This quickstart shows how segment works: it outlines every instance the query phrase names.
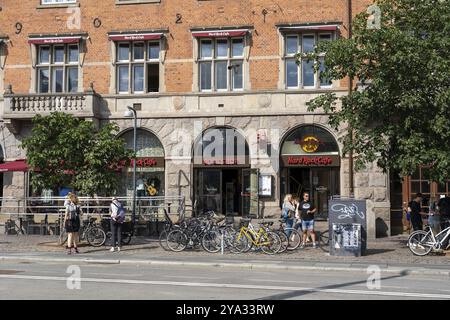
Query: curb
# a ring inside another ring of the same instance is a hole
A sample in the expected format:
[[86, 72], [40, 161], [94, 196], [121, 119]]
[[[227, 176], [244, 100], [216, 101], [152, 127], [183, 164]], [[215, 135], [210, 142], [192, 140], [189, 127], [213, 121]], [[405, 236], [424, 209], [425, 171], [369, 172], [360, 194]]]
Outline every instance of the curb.
[[[64, 258], [40, 257], [18, 256], [0, 256], [0, 261], [25, 261], [48, 262], [67, 262], [74, 263], [74, 262], [90, 264], [107, 264], [142, 265], [165, 266], [179, 266], [202, 267], [230, 268], [243, 269], [262, 269], [285, 270], [289, 270], [330, 271], [360, 272], [367, 273], [368, 265], [364, 267], [344, 267], [326, 266], [283, 265], [271, 263], [234, 263], [212, 262], [188, 262], [178, 261], [156, 260], [130, 260], [80, 258]], [[380, 267], [380, 273], [386, 273], [424, 275], [437, 275], [450, 277], [450, 271], [447, 269], [431, 269], [410, 267], [387, 266], [389, 267]], [[371, 265], [376, 265], [376, 263], [372, 263]]]

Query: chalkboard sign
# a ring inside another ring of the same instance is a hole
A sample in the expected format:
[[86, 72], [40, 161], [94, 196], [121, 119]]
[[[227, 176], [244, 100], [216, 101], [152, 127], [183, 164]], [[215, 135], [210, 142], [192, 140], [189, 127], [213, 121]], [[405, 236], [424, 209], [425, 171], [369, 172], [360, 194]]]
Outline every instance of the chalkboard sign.
[[[329, 220], [330, 244], [330, 255], [365, 255], [367, 248], [367, 228], [366, 205], [366, 200], [344, 199], [331, 199], [329, 202]], [[333, 240], [342, 241], [342, 243], [338, 243], [339, 250], [337, 252], [336, 243], [333, 248]], [[342, 234], [342, 239], [336, 235]], [[357, 233], [359, 236], [357, 239]]]

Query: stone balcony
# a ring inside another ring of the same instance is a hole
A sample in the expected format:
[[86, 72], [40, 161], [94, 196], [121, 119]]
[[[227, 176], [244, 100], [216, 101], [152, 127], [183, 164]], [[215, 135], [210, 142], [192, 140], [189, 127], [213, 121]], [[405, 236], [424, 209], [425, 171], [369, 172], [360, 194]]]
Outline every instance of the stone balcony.
[[30, 121], [36, 114], [47, 115], [53, 112], [62, 112], [69, 113], [77, 117], [96, 122], [97, 124], [100, 113], [100, 96], [96, 94], [92, 86], [85, 92], [78, 93], [22, 94], [17, 94], [13, 93], [12, 87], [8, 86], [3, 97], [4, 99], [4, 104], [2, 116], [5, 124], [12, 133], [19, 133], [23, 121]]

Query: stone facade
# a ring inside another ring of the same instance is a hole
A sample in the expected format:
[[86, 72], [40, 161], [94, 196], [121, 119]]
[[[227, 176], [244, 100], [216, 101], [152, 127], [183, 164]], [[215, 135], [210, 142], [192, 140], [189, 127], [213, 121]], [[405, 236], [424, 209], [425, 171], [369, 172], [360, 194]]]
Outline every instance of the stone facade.
[[[280, 188], [279, 154], [282, 141], [291, 130], [303, 124], [316, 125], [328, 129], [337, 140], [345, 131], [345, 127], [335, 133], [327, 124], [327, 116], [321, 112], [311, 113], [307, 111], [307, 102], [321, 93], [331, 91], [345, 95], [347, 81], [334, 81], [331, 89], [314, 89], [286, 90], [283, 54], [284, 38], [278, 26], [289, 24], [325, 24], [331, 22], [339, 24], [338, 36], [347, 36], [347, 12], [346, 1], [279, 0], [276, 4], [270, 0], [234, 1], [217, 0], [213, 1], [187, 1], [163, 0], [150, 3], [122, 5], [117, 0], [103, 0], [99, 6], [87, 0], [80, 0], [74, 5], [45, 6], [36, 1], [25, 1], [4, 0], [0, 5], [0, 39], [9, 39], [0, 52], [0, 81], [0, 110], [3, 119], [1, 141], [4, 161], [25, 158], [25, 152], [19, 148], [21, 139], [30, 133], [30, 121], [33, 114], [43, 112], [34, 110], [32, 102], [27, 102], [27, 112], [19, 112], [10, 106], [18, 95], [24, 95], [24, 99], [34, 101], [36, 93], [36, 71], [33, 65], [34, 47], [26, 42], [30, 35], [47, 34], [86, 34], [79, 77], [79, 90], [87, 99], [83, 107], [89, 113], [81, 113], [71, 109], [72, 113], [101, 125], [114, 120], [124, 132], [132, 127], [132, 120], [123, 117], [128, 105], [140, 104], [141, 108], [138, 112], [138, 126], [153, 132], [160, 140], [165, 150], [165, 195], [186, 195], [187, 203], [191, 204], [194, 190], [193, 183], [192, 145], [202, 131], [215, 126], [233, 127], [243, 133], [249, 145], [251, 167], [274, 177], [274, 197], [261, 200], [261, 212], [267, 217], [279, 215]], [[244, 67], [244, 90], [235, 92], [200, 92], [198, 86], [198, 44], [190, 32], [195, 28], [235, 28], [243, 26], [250, 30], [245, 48]], [[115, 47], [106, 34], [115, 31], [129, 31], [165, 30], [160, 56], [160, 84], [158, 93], [116, 95], [116, 79], [114, 63]], [[355, 197], [368, 200], [369, 236], [374, 238], [376, 221], [379, 217], [389, 226], [389, 197], [387, 176], [373, 165], [355, 175]], [[23, 173], [4, 173], [4, 196], [16, 196], [23, 193]], [[349, 167], [347, 158], [341, 158], [340, 175], [340, 195], [349, 196]], [[270, 158], [259, 153], [256, 135], [261, 130], [268, 132], [272, 153]], [[352, 1], [353, 15], [365, 9], [371, 0]], [[24, 29], [18, 34], [12, 28], [19, 20]], [[60, 95], [55, 98], [45, 98], [49, 101], [68, 99]]]

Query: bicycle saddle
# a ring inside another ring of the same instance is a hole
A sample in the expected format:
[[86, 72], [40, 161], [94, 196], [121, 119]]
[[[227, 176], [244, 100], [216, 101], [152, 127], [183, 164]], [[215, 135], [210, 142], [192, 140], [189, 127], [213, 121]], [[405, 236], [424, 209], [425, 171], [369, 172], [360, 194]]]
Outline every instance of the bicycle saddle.
[[260, 223], [263, 225], [271, 226], [275, 223], [273, 221], [267, 222], [268, 221]]

